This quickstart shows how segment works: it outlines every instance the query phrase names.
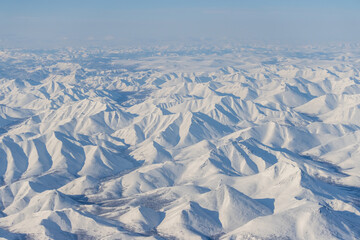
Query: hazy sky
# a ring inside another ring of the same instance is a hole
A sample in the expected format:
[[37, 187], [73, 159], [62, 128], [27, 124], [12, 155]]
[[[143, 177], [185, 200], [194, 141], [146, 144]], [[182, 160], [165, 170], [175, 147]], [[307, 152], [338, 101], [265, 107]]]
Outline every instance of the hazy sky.
[[0, 47], [14, 47], [47, 48], [67, 46], [123, 46], [129, 44], [137, 44], [173, 41], [188, 42], [202, 40], [222, 41], [228, 39], [240, 41], [246, 43], [256, 42], [261, 43], [288, 43], [299, 44], [335, 42], [360, 42], [360, 0], [188, 0], [61, 0], [0, 0]]

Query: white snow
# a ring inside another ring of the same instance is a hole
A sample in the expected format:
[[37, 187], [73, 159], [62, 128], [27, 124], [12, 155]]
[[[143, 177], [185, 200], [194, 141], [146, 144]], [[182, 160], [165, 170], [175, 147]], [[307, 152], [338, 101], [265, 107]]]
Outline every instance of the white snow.
[[3, 50], [0, 59], [0, 239], [173, 239], [360, 239], [360, 231], [360, 54], [358, 46], [348, 47], [334, 46], [329, 48], [279, 49], [250, 47], [173, 49], [164, 48], [151, 50], [98, 50], [94, 49], [43, 51]]

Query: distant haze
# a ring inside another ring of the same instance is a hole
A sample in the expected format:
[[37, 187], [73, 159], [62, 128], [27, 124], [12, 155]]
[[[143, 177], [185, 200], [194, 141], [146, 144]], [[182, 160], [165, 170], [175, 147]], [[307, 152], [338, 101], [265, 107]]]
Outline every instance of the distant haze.
[[0, 48], [14, 47], [28, 48], [87, 47], [91, 46], [98, 47], [106, 46], [115, 47], [173, 42], [186, 42], [209, 41], [213, 42], [230, 40], [245, 43], [316, 44], [323, 43], [352, 42], [360, 42], [360, 0], [323, 0], [315, 1], [305, 0], [301, 1], [289, 0], [255, 0], [251, 1], [233, 0], [183, 0], [179, 1], [171, 0], [104, 0], [100, 1], [90, 0], [68, 1], [34, 0], [30, 1], [20, 0], [0, 0]]

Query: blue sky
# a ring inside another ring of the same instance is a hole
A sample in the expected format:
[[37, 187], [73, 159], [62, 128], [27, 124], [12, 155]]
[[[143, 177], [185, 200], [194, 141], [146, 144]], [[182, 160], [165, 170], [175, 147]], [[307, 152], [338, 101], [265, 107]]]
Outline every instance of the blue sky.
[[174, 42], [208, 41], [221, 41], [229, 39], [246, 43], [256, 42], [261, 43], [313, 44], [332, 42], [360, 42], [360, 0], [254, 0], [143, 0], [104, 0], [100, 1], [90, 0], [65, 0], [61, 1], [53, 0], [0, 0], [0, 47], [47, 48], [69, 46], [115, 46], [120, 47], [131, 44]]

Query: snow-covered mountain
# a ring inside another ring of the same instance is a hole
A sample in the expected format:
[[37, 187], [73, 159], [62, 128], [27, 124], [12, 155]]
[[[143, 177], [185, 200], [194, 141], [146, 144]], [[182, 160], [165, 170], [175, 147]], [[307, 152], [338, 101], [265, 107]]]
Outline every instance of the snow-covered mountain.
[[356, 45], [328, 48], [289, 49], [252, 47], [155, 49], [105, 50], [94, 49], [39, 51], [17, 50], [1, 50], [0, 56], [0, 238], [11, 239], [329, 239], [360, 239], [360, 53]]

